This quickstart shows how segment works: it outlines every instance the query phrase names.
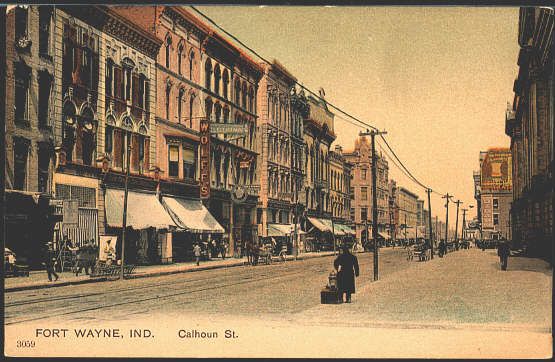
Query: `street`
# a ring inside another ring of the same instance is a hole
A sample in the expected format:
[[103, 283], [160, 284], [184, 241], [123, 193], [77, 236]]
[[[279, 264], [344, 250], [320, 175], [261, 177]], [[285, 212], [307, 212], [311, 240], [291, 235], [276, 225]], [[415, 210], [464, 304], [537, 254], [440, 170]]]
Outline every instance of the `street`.
[[[268, 266], [264, 265], [220, 269], [142, 279], [108, 282], [8, 293], [5, 298], [5, 311], [6, 325], [16, 324], [28, 321], [93, 319], [102, 321], [104, 314], [98, 314], [98, 310], [109, 311], [109, 319], [123, 320], [153, 313], [168, 313], [175, 312], [197, 314], [211, 314], [250, 315], [257, 313], [271, 315], [289, 315], [301, 312], [320, 304], [319, 292], [327, 282], [328, 274], [333, 270], [333, 256], [294, 262], [276, 263]], [[381, 255], [382, 277], [410, 266], [405, 260], [406, 254], [402, 249], [385, 250]], [[361, 275], [357, 284], [361, 287], [372, 281], [372, 253], [358, 254], [361, 271]]]
[[262, 314], [267, 319], [287, 320], [309, 324], [327, 323], [359, 326], [371, 324], [390, 323], [426, 324], [430, 323], [487, 325], [496, 324], [513, 324], [548, 331], [551, 324], [551, 271], [545, 263], [536, 259], [511, 257], [507, 273], [500, 271], [494, 250], [461, 250], [427, 262], [407, 261], [404, 248], [383, 249], [380, 258], [380, 281], [372, 282], [372, 253], [358, 254], [361, 275], [357, 280], [357, 291], [351, 305], [320, 305], [320, 293], [332, 268], [333, 256], [266, 265], [235, 267], [132, 280], [107, 282], [7, 293], [5, 297], [5, 310], [6, 326], [27, 322], [95, 320], [93, 321], [133, 320], [142, 316], [164, 314], [246, 317]]

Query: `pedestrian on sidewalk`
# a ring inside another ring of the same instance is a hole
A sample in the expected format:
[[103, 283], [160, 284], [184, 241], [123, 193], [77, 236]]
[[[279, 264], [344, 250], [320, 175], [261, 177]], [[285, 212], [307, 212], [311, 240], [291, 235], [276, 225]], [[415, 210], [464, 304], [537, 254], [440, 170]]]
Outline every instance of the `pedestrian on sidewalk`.
[[351, 303], [351, 294], [355, 293], [355, 277], [359, 277], [359, 266], [357, 257], [352, 254], [351, 253], [347, 245], [343, 244], [341, 248], [342, 253], [334, 260], [334, 267], [337, 271], [337, 279], [338, 289], [340, 293], [342, 301], [344, 293], [346, 296], [345, 303]]
[[58, 281], [59, 277], [55, 270], [56, 260], [55, 252], [49, 248], [47, 255], [46, 260], [43, 264], [45, 267], [47, 272], [48, 278], [51, 283], [53, 277], [56, 279], [53, 281]]
[[195, 257], [196, 264], [198, 267], [200, 263], [201, 249], [200, 245], [197, 243], [196, 243], [193, 248], [193, 250]]
[[501, 239], [499, 244], [498, 247], [498, 255], [500, 259], [501, 267], [502, 270], [507, 270], [508, 260], [508, 258], [510, 254], [510, 246], [508, 240], [504, 239]]

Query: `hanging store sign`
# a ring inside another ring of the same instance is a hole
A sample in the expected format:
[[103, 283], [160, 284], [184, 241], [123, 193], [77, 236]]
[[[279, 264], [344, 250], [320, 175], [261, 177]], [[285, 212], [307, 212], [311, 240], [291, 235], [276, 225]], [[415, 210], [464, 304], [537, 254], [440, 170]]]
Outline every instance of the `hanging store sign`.
[[244, 136], [248, 135], [248, 124], [238, 124], [218, 123], [211, 123], [211, 133], [214, 134], [239, 135]]
[[78, 227], [78, 200], [63, 200], [63, 220], [64, 226], [69, 227]]
[[257, 196], [260, 190], [260, 185], [234, 185], [231, 191], [231, 197], [233, 201], [237, 203], [241, 203], [245, 202], [248, 196]]
[[200, 145], [199, 149], [200, 155], [200, 198], [203, 199], [208, 199], [210, 196], [210, 124], [208, 119], [204, 119], [200, 121]]
[[242, 169], [245, 168], [250, 168], [250, 161], [240, 161], [239, 167]]

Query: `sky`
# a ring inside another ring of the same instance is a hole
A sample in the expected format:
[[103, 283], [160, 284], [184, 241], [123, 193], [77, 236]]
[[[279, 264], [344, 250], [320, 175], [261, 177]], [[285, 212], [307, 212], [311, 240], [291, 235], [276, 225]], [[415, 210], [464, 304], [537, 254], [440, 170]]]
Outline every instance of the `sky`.
[[[518, 71], [518, 7], [296, 7], [280, 6], [203, 6], [197, 8], [268, 60], [277, 59], [304, 85], [316, 92], [323, 86], [328, 101], [369, 124], [387, 132], [386, 140], [414, 176], [427, 186], [443, 194], [449, 192], [462, 201], [461, 207], [475, 206], [472, 172], [479, 169], [479, 151], [494, 147], [509, 147], [510, 139], [504, 133], [506, 102], [513, 102], [513, 83]], [[336, 144], [342, 145], [344, 150], [353, 150], [355, 138], [361, 130], [342, 119], [338, 115], [335, 120]], [[390, 161], [390, 178], [427, 200], [426, 191], [410, 180]], [[444, 200], [432, 193], [432, 215], [445, 220]], [[457, 209], [450, 204], [450, 225]], [[467, 212], [467, 218], [475, 217], [475, 208]]]

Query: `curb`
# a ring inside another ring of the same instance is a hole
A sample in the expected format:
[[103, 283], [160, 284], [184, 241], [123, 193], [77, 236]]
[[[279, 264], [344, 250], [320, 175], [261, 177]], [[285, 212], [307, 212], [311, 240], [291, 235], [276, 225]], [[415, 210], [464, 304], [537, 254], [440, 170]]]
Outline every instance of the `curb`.
[[[126, 279], [136, 279], [160, 276], [209, 270], [216, 269], [228, 268], [247, 265], [245, 261], [235, 262], [237, 263], [208, 265], [200, 266], [198, 268], [178, 269], [154, 272], [149, 272], [134, 274], [127, 277]], [[72, 285], [76, 285], [92, 283], [109, 281], [109, 279], [105, 277], [95, 278], [60, 282], [58, 283], [46, 284], [26, 285], [10, 287], [4, 287], [4, 293], [29, 290], [42, 289]], [[317, 254], [313, 255], [306, 255], [298, 256], [296, 261], [299, 261], [322, 257], [333, 256], [333, 254]], [[293, 255], [291, 258], [287, 258], [286, 261], [295, 261]]]

